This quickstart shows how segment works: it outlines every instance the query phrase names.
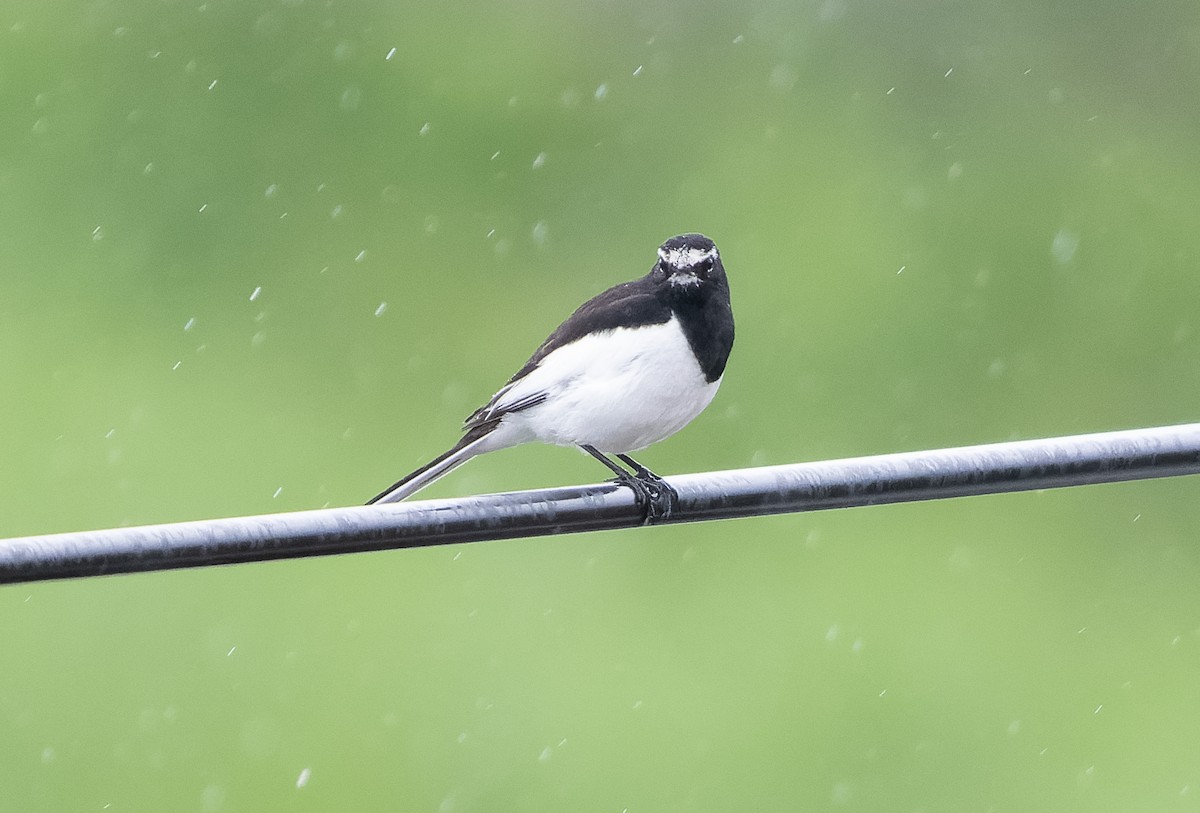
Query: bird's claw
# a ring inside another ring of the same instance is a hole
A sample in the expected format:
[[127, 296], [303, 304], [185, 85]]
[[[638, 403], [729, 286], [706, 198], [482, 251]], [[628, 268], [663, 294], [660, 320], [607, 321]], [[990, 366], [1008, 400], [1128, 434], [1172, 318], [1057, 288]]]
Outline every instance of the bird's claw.
[[678, 503], [678, 493], [663, 479], [643, 468], [638, 474], [615, 478], [611, 482], [629, 487], [634, 492], [637, 505], [644, 510], [643, 525], [649, 525], [668, 520], [674, 512]]

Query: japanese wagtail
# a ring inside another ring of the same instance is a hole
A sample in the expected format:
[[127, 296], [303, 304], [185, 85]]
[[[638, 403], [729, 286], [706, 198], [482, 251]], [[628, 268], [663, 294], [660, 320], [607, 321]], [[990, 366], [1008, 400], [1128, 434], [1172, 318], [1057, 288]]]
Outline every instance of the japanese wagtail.
[[[717, 393], [734, 340], [734, 325], [727, 278], [717, 246], [702, 234], [683, 234], [666, 240], [658, 250], [658, 260], [647, 275], [611, 288], [584, 303], [539, 346], [533, 355], [494, 397], [465, 420], [464, 435], [455, 446], [374, 497], [369, 503], [395, 502], [406, 498], [477, 455], [533, 441], [581, 448], [616, 474], [616, 481], [633, 489], [650, 522], [668, 515], [677, 495], [662, 479], [629, 456], [679, 431], [701, 413]], [[632, 469], [628, 471], [609, 458], [610, 453]]]

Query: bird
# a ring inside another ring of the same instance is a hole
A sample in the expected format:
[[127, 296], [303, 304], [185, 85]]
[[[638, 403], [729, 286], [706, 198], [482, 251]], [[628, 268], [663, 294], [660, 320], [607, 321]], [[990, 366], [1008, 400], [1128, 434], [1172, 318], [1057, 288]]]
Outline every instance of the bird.
[[[734, 322], [726, 273], [715, 242], [698, 232], [673, 236], [658, 247], [656, 262], [645, 276], [610, 288], [585, 302], [560, 324], [498, 392], [465, 420], [462, 438], [448, 450], [401, 479], [369, 501], [367, 505], [402, 501], [477, 455], [534, 441], [578, 448], [600, 461], [616, 476], [614, 482], [632, 488], [648, 523], [669, 517], [678, 495], [663, 479], [629, 456], [676, 433], [700, 414], [713, 399], [721, 383], [734, 341]], [[628, 470], [609, 458], [614, 455]]]

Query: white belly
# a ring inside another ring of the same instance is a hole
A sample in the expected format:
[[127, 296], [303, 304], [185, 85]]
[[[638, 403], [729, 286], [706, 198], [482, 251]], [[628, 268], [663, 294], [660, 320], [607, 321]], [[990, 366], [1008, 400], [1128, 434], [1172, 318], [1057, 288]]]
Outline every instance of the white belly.
[[504, 416], [500, 434], [515, 442], [534, 439], [556, 445], [590, 445], [605, 453], [635, 452], [675, 433], [701, 413], [715, 395], [721, 381], [707, 382], [676, 319], [663, 324], [642, 328], [619, 328], [608, 333], [587, 336], [548, 355], [535, 370], [516, 383], [503, 399], [516, 401], [534, 392], [546, 392], [546, 400], [537, 406]]

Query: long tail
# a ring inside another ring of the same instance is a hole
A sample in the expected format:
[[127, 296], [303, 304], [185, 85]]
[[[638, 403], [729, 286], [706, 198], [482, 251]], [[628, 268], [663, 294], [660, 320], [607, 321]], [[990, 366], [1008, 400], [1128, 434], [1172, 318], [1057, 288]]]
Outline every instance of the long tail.
[[396, 502], [409, 497], [476, 455], [492, 450], [490, 446], [481, 447], [496, 424], [491, 424], [482, 433], [475, 429], [467, 433], [457, 445], [425, 465], [404, 477], [366, 503], [369, 504]]

